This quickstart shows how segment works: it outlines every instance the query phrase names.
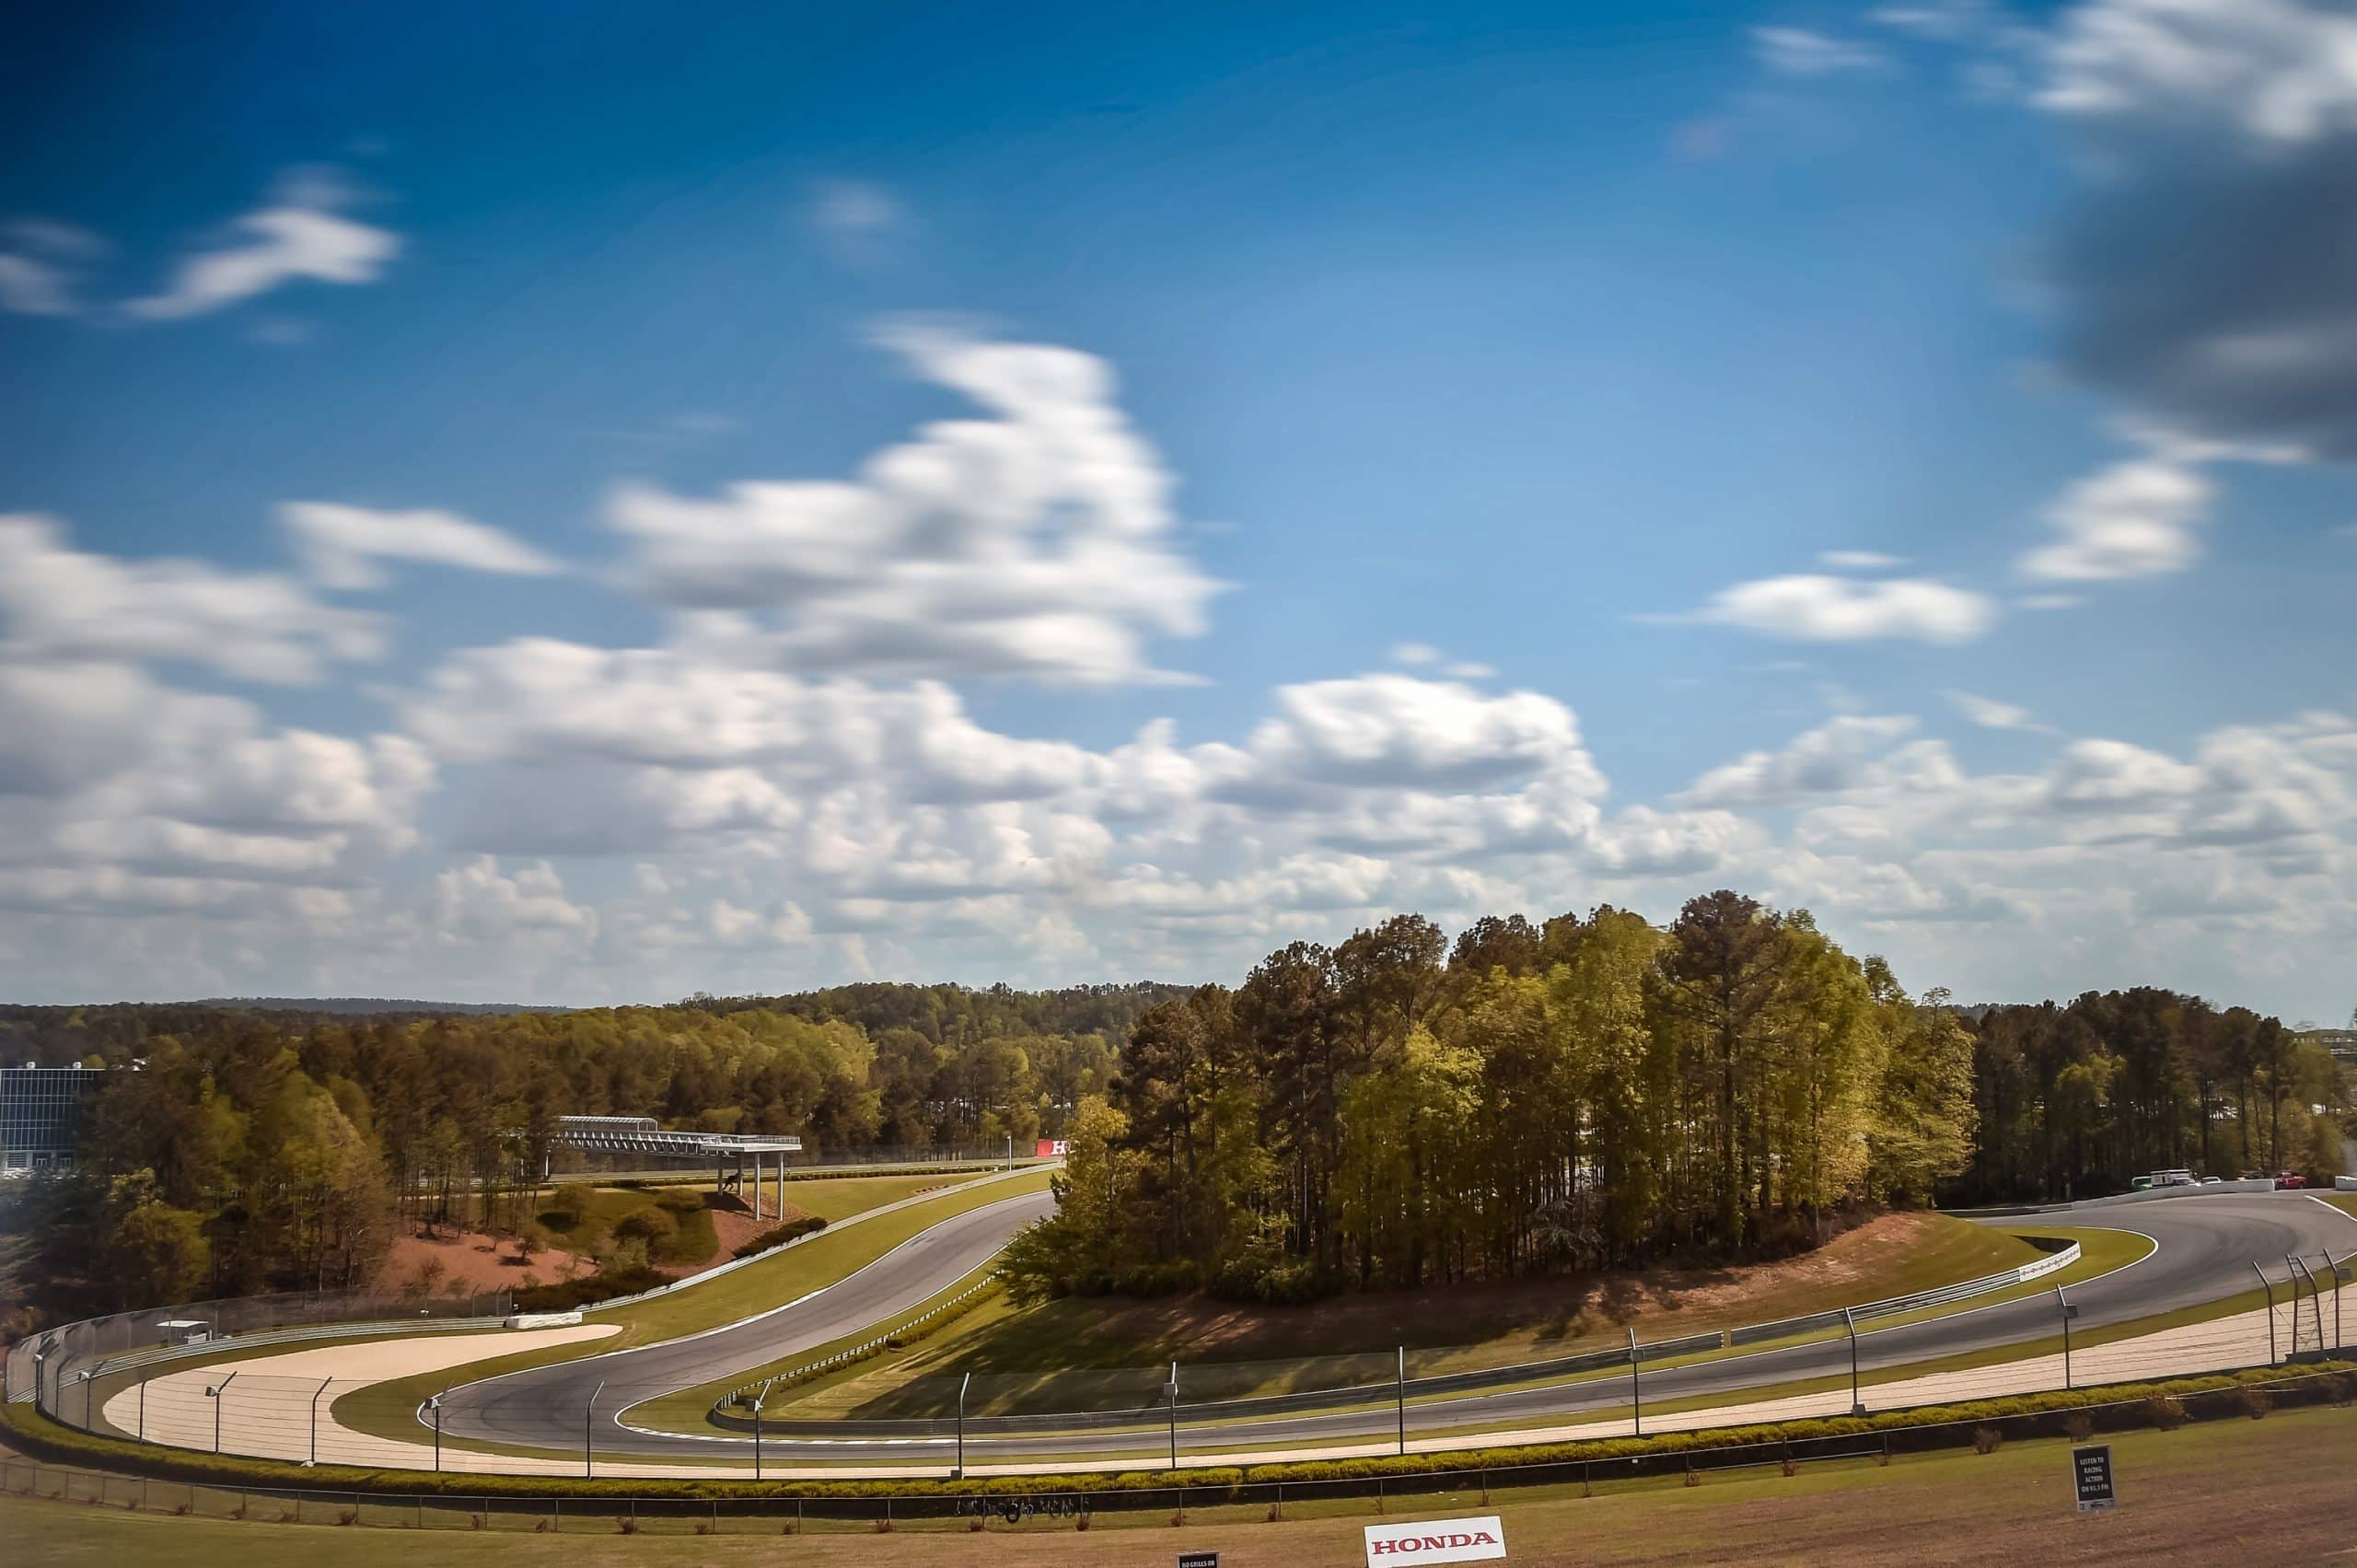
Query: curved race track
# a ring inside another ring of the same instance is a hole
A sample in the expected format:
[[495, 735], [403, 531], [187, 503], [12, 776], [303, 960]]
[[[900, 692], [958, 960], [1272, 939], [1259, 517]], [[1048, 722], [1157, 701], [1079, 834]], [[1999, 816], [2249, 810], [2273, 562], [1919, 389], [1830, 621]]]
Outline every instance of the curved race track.
[[[610, 1427], [596, 1441], [598, 1452], [649, 1451], [632, 1447], [638, 1436], [614, 1420], [630, 1405], [769, 1364], [908, 1312], [989, 1260], [1017, 1230], [1052, 1211], [1053, 1197], [1044, 1191], [1002, 1200], [942, 1220], [840, 1282], [767, 1312], [703, 1333], [492, 1378], [451, 1389], [442, 1399], [445, 1438], [578, 1450], [593, 1396], [600, 1397], [594, 1419]], [[711, 1454], [691, 1441], [676, 1441], [670, 1450]]]
[[[707, 1334], [498, 1378], [454, 1390], [445, 1400], [445, 1435], [563, 1450], [580, 1448], [591, 1395], [602, 1381], [610, 1391], [595, 1411], [598, 1455], [705, 1459], [749, 1453], [750, 1438], [655, 1433], [622, 1424], [624, 1410], [663, 1393], [724, 1378], [902, 1312], [980, 1264], [1021, 1225], [1049, 1211], [1046, 1193], [1004, 1201], [941, 1223], [830, 1290]], [[2344, 1256], [2357, 1248], [2357, 1220], [2300, 1193], [2200, 1195], [2054, 1217], [2056, 1225], [2140, 1232], [2156, 1244], [2149, 1258], [2069, 1290], [2084, 1330], [2232, 1296], [2254, 1286], [2253, 1263], [2282, 1272], [2285, 1254]], [[2057, 1326], [2051, 1296], [2040, 1295], [1860, 1334], [1860, 1364], [1867, 1371], [2048, 1338]], [[1837, 1338], [1643, 1373], [1646, 1403], [1741, 1391], [1849, 1371], [1849, 1342]], [[1410, 1433], [1502, 1423], [1538, 1424], [1626, 1405], [1626, 1382], [1610, 1376], [1588, 1382], [1470, 1395], [1409, 1406]], [[1189, 1430], [1191, 1440], [1264, 1449], [1326, 1445], [1392, 1434], [1397, 1414], [1387, 1405], [1337, 1412], [1281, 1416]], [[762, 1447], [775, 1464], [837, 1463], [870, 1445], [929, 1451], [944, 1438], [945, 1423], [850, 1423], [827, 1438], [819, 1423], [775, 1423]], [[1132, 1452], [1159, 1441], [1160, 1423], [1062, 1435], [1009, 1435], [981, 1419], [970, 1423], [964, 1448], [969, 1463]]]

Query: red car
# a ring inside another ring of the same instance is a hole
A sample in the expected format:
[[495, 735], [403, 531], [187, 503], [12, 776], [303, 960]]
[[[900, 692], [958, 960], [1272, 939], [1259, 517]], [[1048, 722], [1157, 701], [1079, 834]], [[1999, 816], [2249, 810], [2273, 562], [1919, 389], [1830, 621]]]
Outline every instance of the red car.
[[2273, 1179], [2277, 1190], [2304, 1190], [2307, 1184], [2304, 1175], [2290, 1171], [2282, 1171], [2275, 1174]]

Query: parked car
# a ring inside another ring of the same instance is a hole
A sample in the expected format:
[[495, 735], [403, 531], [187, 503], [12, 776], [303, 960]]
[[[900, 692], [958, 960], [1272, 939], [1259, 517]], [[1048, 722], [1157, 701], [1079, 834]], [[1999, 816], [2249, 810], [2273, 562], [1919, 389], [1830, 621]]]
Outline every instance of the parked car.
[[2307, 1185], [2305, 1176], [2297, 1172], [2286, 1171], [2279, 1171], [2273, 1178], [2277, 1190], [2304, 1190]]
[[2222, 1184], [2223, 1179], [2214, 1176], [2200, 1178], [2200, 1184], [2205, 1186]]

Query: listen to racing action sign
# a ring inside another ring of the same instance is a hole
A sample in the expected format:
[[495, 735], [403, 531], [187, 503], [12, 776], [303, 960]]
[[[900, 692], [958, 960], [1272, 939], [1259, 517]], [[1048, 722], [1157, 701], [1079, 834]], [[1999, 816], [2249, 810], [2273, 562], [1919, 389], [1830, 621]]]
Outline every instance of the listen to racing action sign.
[[2078, 1512], [2110, 1510], [2118, 1504], [2109, 1446], [2091, 1446], [2073, 1448], [2073, 1465]]
[[1368, 1568], [1389, 1568], [1393, 1565], [1445, 1563], [1504, 1558], [1504, 1527], [1500, 1516], [1408, 1524], [1367, 1526], [1364, 1530]]

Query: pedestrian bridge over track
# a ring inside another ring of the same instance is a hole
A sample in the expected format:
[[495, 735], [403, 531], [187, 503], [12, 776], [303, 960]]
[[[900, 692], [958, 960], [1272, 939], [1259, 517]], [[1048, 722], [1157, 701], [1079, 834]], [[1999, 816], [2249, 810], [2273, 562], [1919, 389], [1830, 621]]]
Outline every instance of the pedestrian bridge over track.
[[[784, 1156], [800, 1152], [801, 1139], [792, 1135], [716, 1133], [662, 1130], [655, 1117], [585, 1116], [560, 1117], [556, 1143], [586, 1152], [714, 1165], [719, 1190], [744, 1191], [746, 1164], [749, 1157], [752, 1170], [751, 1205], [754, 1217], [784, 1217]], [[775, 1202], [765, 1215], [762, 1201], [764, 1161], [768, 1156], [777, 1156], [777, 1194]]]

